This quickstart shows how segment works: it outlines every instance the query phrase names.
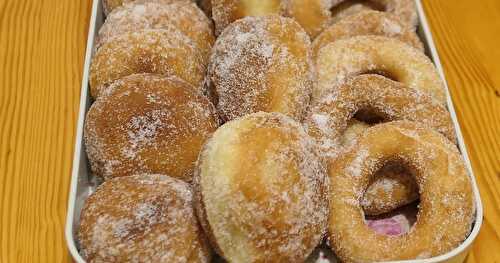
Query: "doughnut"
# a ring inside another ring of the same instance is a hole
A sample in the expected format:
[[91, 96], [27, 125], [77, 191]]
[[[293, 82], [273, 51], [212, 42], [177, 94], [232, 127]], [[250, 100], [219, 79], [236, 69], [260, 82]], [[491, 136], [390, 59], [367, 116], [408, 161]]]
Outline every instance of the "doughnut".
[[369, 10], [377, 10], [392, 14], [401, 20], [407, 28], [414, 30], [418, 23], [418, 17], [414, 0], [340, 0], [330, 0], [334, 3], [331, 8], [333, 17], [332, 22], [334, 23], [339, 21], [346, 17], [359, 12]]
[[226, 121], [252, 113], [260, 111], [271, 112], [279, 112], [289, 116], [299, 121], [303, 119], [309, 101], [312, 88], [312, 62], [310, 54], [310, 41], [307, 35], [296, 22], [291, 19], [273, 15], [262, 17], [246, 17], [235, 22], [225, 29], [216, 42], [213, 49], [208, 71], [209, 90], [213, 95], [218, 112], [222, 119]]
[[[450, 116], [447, 110], [430, 97], [415, 90], [408, 88], [401, 84], [378, 75], [367, 74], [352, 78], [312, 107], [306, 121], [308, 132], [317, 142], [326, 159], [335, 158], [345, 149], [353, 145], [355, 141], [367, 128], [367, 124], [357, 122], [347, 129], [358, 111], [367, 109], [379, 116], [385, 121], [404, 120], [419, 122], [440, 132], [450, 140], [455, 141], [454, 127]], [[371, 215], [386, 213], [403, 205], [410, 203], [418, 198], [416, 186], [411, 176], [404, 173], [397, 167], [390, 167], [381, 172], [381, 176], [377, 176], [368, 189], [362, 203], [366, 214]]]
[[285, 11], [286, 15], [295, 18], [312, 38], [316, 37], [326, 28], [345, 17], [352, 15], [361, 11], [372, 10], [385, 11], [392, 14], [400, 19], [406, 27], [414, 29], [417, 23], [417, 15], [415, 5], [412, 0], [384, 0], [358, 1], [328, 0], [284, 0], [285, 4]]
[[303, 262], [323, 238], [328, 211], [326, 198], [327, 180], [324, 169], [317, 154], [313, 140], [308, 136], [299, 123], [282, 114], [259, 112], [226, 123], [217, 130], [204, 146], [200, 154], [195, 172], [194, 182], [196, 211], [209, 240], [216, 251], [229, 262]]
[[205, 76], [206, 68], [203, 57], [198, 50], [195, 44], [187, 37], [178, 30], [151, 29], [122, 34], [111, 39], [100, 47], [96, 52], [90, 66], [90, 75], [89, 79], [91, 96], [95, 98], [114, 81], [129, 75], [139, 73], [154, 73], [164, 75], [174, 75], [186, 81], [201, 90]]
[[379, 36], [358, 36], [347, 39], [343, 39], [327, 44], [320, 49], [315, 59], [317, 82], [313, 91], [313, 102], [319, 100], [326, 93], [344, 82], [346, 78], [362, 74], [375, 73], [383, 75], [389, 78], [402, 83], [406, 86], [423, 92], [429, 94], [443, 105], [446, 105], [447, 99], [446, 91], [443, 83], [436, 69], [428, 57], [418, 50], [396, 39]]
[[204, 142], [218, 126], [215, 109], [208, 99], [184, 81], [174, 77], [166, 77], [150, 74], [136, 74], [128, 76], [113, 83], [107, 91], [93, 103], [86, 116], [84, 131], [85, 144], [92, 172], [97, 176], [107, 179], [145, 172], [167, 174], [190, 182], [198, 154]]
[[112, 12], [115, 8], [119, 7], [128, 3], [139, 2], [141, 3], [154, 2], [165, 4], [168, 4], [176, 2], [193, 2], [190, 0], [102, 0], [103, 8], [104, 13], [106, 16]]
[[214, 21], [216, 35], [218, 35], [229, 25], [238, 19], [250, 16], [263, 16], [273, 14], [283, 14], [284, 10], [282, 4], [282, 0], [268, 0], [264, 1], [260, 0], [211, 0], [212, 10], [212, 17]]
[[[463, 160], [456, 146], [439, 133], [420, 124], [404, 121], [396, 121], [377, 125], [367, 130], [358, 140], [356, 146], [351, 148], [329, 164], [330, 188], [329, 200], [330, 208], [328, 227], [330, 243], [337, 256], [344, 262], [373, 262], [427, 258], [443, 254], [460, 245], [470, 232], [475, 210], [471, 183]], [[420, 191], [420, 203], [416, 221], [408, 233], [397, 236], [381, 235], [367, 225], [361, 203], [363, 194], [377, 170], [391, 159], [403, 163], [415, 170], [415, 177]]]
[[146, 29], [165, 29], [169, 31], [179, 31], [195, 43], [207, 60], [212, 46], [215, 40], [213, 35], [211, 22], [199, 8], [193, 3], [189, 1], [175, 1], [169, 4], [165, 4], [160, 2], [135, 2], [124, 5], [113, 10], [107, 17], [105, 22], [99, 31], [97, 44], [95, 45], [100, 46], [114, 37], [127, 33], [140, 31]]
[[407, 29], [397, 17], [389, 13], [374, 11], [363, 11], [348, 17], [334, 24], [321, 33], [313, 42], [313, 56], [315, 57], [321, 48], [327, 44], [335, 41], [341, 39], [349, 38], [354, 36], [367, 35], [377, 35], [395, 38], [412, 46], [422, 51], [425, 50], [422, 43], [414, 31]]
[[78, 235], [82, 255], [87, 262], [210, 262], [211, 254], [209, 245], [196, 219], [192, 203], [193, 196], [190, 186], [185, 182], [163, 175], [139, 174], [131, 176], [117, 178], [104, 182], [86, 201], [81, 213]]

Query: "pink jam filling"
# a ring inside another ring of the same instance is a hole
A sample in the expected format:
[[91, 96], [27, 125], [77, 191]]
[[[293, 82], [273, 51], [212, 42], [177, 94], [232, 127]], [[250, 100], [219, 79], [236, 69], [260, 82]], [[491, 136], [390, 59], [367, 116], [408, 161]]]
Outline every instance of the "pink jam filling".
[[388, 218], [371, 220], [369, 219], [366, 220], [367, 225], [376, 232], [380, 234], [388, 235], [393, 236], [401, 235], [409, 231], [410, 226], [408, 221], [406, 217], [402, 215], [395, 215], [395, 216]]

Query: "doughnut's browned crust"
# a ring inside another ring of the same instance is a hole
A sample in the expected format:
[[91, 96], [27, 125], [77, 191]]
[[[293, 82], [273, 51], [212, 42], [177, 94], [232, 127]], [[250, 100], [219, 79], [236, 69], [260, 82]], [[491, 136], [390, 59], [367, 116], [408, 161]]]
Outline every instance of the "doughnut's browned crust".
[[103, 7], [105, 15], [107, 15], [113, 11], [116, 8], [128, 3], [137, 2], [141, 3], [154, 2], [165, 4], [168, 4], [176, 2], [192, 2], [192, 0], [102, 0]]
[[447, 99], [446, 89], [437, 70], [428, 57], [420, 51], [396, 39], [379, 36], [359, 36], [340, 40], [328, 44], [322, 47], [315, 58], [316, 71], [317, 75], [317, 83], [313, 91], [313, 102], [317, 101], [327, 93], [342, 84], [350, 77], [373, 72], [380, 73], [413, 89], [421, 91], [430, 95], [443, 105], [446, 105]]
[[209, 136], [218, 126], [215, 110], [209, 100], [184, 81], [173, 77], [168, 78], [150, 74], [132, 75], [115, 82], [105, 94], [97, 99], [88, 112], [85, 124], [85, 143], [92, 170], [95, 174], [106, 179], [144, 172], [165, 174], [188, 181], [192, 178], [194, 163], [203, 144]]
[[215, 23], [216, 36], [217, 35], [221, 34], [226, 27], [235, 21], [242, 18], [250, 16], [263, 16], [273, 14], [283, 14], [284, 8], [283, 10], [282, 0], [211, 0], [212, 10], [212, 17]]
[[335, 41], [341, 39], [364, 35], [377, 35], [395, 38], [412, 46], [422, 51], [424, 48], [422, 43], [416, 34], [414, 30], [409, 29], [395, 16], [389, 13], [374, 11], [363, 11], [347, 17], [327, 28], [313, 41], [313, 56], [315, 57], [319, 51], [319, 49], [327, 44]]
[[91, 95], [96, 98], [114, 81], [129, 75], [139, 73], [154, 73], [164, 75], [174, 75], [188, 82], [197, 88], [201, 89], [205, 77], [206, 67], [203, 56], [199, 51], [197, 47], [192, 40], [178, 30], [154, 29], [135, 32], [125, 33], [111, 39], [100, 47], [94, 55], [90, 69], [90, 74], [89, 78]]
[[209, 245], [196, 219], [192, 203], [192, 193], [189, 185], [179, 180], [163, 175], [155, 175], [142, 174], [118, 178], [107, 181], [97, 189], [97, 191], [88, 198], [82, 211], [78, 235], [82, 255], [87, 262], [210, 262], [211, 254]]
[[203, 227], [217, 252], [230, 262], [302, 262], [322, 239], [327, 211], [327, 202], [325, 195], [327, 183], [323, 168], [315, 150], [315, 145], [299, 124], [290, 118], [278, 113], [265, 113], [261, 112], [249, 115], [227, 123], [217, 130], [204, 147], [199, 157], [194, 182], [194, 186], [196, 190], [195, 205]]
[[108, 15], [105, 22], [99, 31], [98, 39], [96, 45], [100, 46], [114, 37], [121, 35], [125, 33], [135, 32], [146, 29], [164, 29], [170, 31], [179, 31], [193, 41], [207, 60], [212, 46], [215, 40], [211, 22], [201, 10], [193, 3], [189, 1], [177, 1], [167, 4], [156, 1], [148, 2], [135, 2], [126, 4], [115, 9]]
[[[456, 146], [436, 131], [415, 123], [403, 121], [377, 125], [371, 128], [362, 135], [355, 146], [351, 148], [329, 165], [330, 187], [330, 206], [329, 225], [330, 243], [341, 260], [347, 262], [367, 262], [427, 258], [445, 253], [460, 245], [470, 232], [474, 213], [474, 200], [471, 183], [462, 158]], [[366, 225], [361, 203], [362, 197], [375, 172], [385, 163], [392, 160], [397, 160], [406, 164], [415, 170], [415, 178], [418, 184], [420, 193], [420, 202], [417, 220], [408, 233], [398, 236], [389, 236], [378, 234]]]
[[217, 40], [214, 46], [210, 63], [208, 77], [210, 84], [209, 90], [214, 93], [217, 109], [223, 120], [230, 120], [258, 111], [277, 112], [285, 114], [299, 121], [303, 119], [309, 100], [312, 84], [312, 65], [310, 53], [310, 41], [307, 35], [293, 19], [271, 15], [263, 17], [247, 17], [239, 20], [230, 25]]

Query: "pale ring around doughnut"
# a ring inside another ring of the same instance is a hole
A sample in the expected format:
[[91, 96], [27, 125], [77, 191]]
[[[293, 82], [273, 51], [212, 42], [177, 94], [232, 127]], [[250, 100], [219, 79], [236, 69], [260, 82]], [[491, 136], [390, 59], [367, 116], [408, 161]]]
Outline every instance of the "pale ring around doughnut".
[[[471, 182], [463, 160], [455, 145], [435, 131], [415, 123], [402, 121], [376, 125], [365, 132], [357, 142], [357, 146], [351, 148], [329, 165], [330, 186], [330, 204], [329, 227], [330, 243], [341, 260], [348, 262], [369, 262], [427, 258], [443, 254], [460, 245], [470, 232], [475, 210]], [[375, 172], [385, 163], [392, 160], [396, 160], [405, 164], [415, 170], [415, 178], [418, 184], [420, 193], [420, 201], [417, 220], [408, 233], [397, 236], [389, 236], [378, 234], [366, 224], [361, 202], [364, 193]]]
[[282, 114], [259, 112], [228, 122], [219, 128], [205, 145], [199, 157], [194, 180], [195, 190], [195, 200], [198, 216], [209, 239], [218, 253], [230, 262], [303, 262], [323, 238], [328, 208], [325, 196], [327, 185], [324, 169], [317, 155], [314, 142], [306, 133], [298, 122]]
[[317, 84], [313, 91], [313, 102], [317, 101], [327, 93], [342, 84], [350, 77], [362, 74], [373, 73], [377, 73], [402, 83], [406, 86], [429, 95], [443, 105], [446, 105], [447, 99], [446, 90], [438, 72], [430, 59], [418, 50], [396, 39], [379, 36], [360, 36], [351, 38], [338, 40], [322, 47], [319, 51], [315, 61], [317, 80]]

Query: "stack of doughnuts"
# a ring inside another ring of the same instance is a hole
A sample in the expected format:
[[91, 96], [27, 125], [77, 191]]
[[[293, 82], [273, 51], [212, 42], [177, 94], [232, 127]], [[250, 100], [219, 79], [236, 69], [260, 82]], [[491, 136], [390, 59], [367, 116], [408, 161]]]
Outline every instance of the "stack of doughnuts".
[[[475, 212], [471, 182], [458, 148], [453, 124], [447, 108], [446, 89], [416, 32], [417, 18], [412, 0], [326, 1], [285, 0], [267, 1], [241, 0], [103, 0], [106, 19], [97, 36], [89, 76], [90, 94], [94, 101], [87, 113], [84, 128], [84, 140], [92, 176], [102, 182], [87, 199], [81, 213], [78, 235], [81, 255], [89, 262], [207, 262], [223, 260], [230, 262], [302, 262], [314, 260], [319, 246], [346, 263], [428, 258], [446, 253], [457, 247], [469, 235]], [[401, 213], [412, 210], [413, 218]]]

